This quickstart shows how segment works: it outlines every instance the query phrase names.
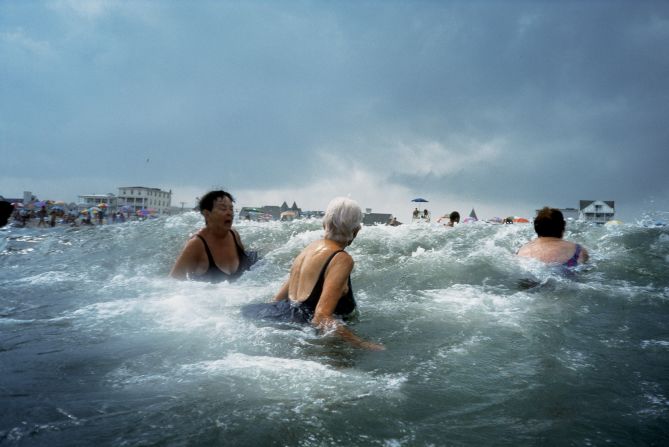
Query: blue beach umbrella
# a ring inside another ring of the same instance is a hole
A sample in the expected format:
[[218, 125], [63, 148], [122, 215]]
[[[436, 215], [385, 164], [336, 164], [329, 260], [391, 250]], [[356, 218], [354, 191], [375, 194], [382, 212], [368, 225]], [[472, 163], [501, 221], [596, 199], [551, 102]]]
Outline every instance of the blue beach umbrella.
[[428, 200], [418, 197], [420, 198], [416, 198], [412, 200], [411, 201], [411, 202], [415, 202], [426, 203], [428, 202]]

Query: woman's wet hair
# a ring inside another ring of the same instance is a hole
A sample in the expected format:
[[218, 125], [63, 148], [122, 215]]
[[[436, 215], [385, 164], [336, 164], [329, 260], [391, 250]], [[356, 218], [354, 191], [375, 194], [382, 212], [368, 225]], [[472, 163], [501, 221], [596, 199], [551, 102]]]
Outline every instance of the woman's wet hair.
[[230, 199], [234, 203], [235, 201], [232, 195], [226, 191], [220, 190], [215, 190], [207, 193], [199, 200], [198, 209], [202, 214], [205, 210], [212, 211], [214, 203], [217, 199], [226, 197]]
[[538, 211], [537, 215], [534, 220], [534, 228], [538, 236], [543, 237], [553, 237], [562, 238], [566, 225], [562, 212], [560, 210], [553, 208], [545, 207]]
[[460, 214], [456, 211], [454, 211], [450, 213], [449, 218], [450, 221], [459, 223], [460, 219]]
[[354, 200], [343, 197], [337, 197], [330, 202], [325, 212], [323, 220], [323, 224], [325, 231], [325, 239], [329, 239], [338, 242], [347, 243], [353, 240], [355, 231], [360, 230], [362, 219], [362, 212], [360, 207]]

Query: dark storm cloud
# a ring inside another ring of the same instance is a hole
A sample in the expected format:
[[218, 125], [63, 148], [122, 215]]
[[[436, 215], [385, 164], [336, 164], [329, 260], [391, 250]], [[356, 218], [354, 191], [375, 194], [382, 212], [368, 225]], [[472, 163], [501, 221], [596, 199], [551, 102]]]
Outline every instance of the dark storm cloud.
[[[51, 170], [74, 175], [90, 168], [91, 160], [104, 169], [96, 174], [115, 185], [141, 177], [148, 183], [222, 184], [237, 188], [271, 188], [308, 183], [324, 174], [319, 153], [326, 151], [386, 179], [391, 184], [437, 192], [446, 190], [474, 198], [574, 205], [581, 197], [637, 202], [653, 195], [668, 196], [664, 172], [669, 161], [666, 149], [669, 136], [665, 123], [669, 105], [669, 5], [665, 2], [244, 2], [143, 2], [121, 3], [64, 1], [43, 4], [5, 1], [0, 8], [0, 78], [4, 100], [0, 106], [3, 154], [12, 153], [11, 169], [18, 172], [37, 158]], [[422, 154], [413, 171], [397, 154]], [[466, 157], [486, 144], [495, 148], [489, 157]], [[151, 168], [142, 163], [150, 156]]]

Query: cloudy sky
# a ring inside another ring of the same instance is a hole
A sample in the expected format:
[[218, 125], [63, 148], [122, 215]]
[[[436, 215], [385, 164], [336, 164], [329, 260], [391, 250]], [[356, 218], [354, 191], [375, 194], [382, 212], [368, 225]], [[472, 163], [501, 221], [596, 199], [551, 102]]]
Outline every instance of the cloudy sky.
[[117, 192], [117, 187], [141, 185], [173, 190], [173, 204], [193, 204], [195, 198], [215, 186], [230, 190], [241, 205], [296, 203], [305, 209], [323, 209], [334, 195], [348, 195], [374, 211], [394, 213], [402, 220], [409, 218], [412, 197], [426, 197], [434, 214], [475, 207], [479, 216], [529, 215], [540, 206], [577, 207], [579, 199], [615, 200], [620, 218], [631, 220], [644, 210], [669, 210], [669, 1], [246, 1], [131, 1], [75, 0], [47, 1], [4, 0], [0, 2], [0, 195], [17, 198], [27, 189], [43, 199], [76, 200], [78, 194]]

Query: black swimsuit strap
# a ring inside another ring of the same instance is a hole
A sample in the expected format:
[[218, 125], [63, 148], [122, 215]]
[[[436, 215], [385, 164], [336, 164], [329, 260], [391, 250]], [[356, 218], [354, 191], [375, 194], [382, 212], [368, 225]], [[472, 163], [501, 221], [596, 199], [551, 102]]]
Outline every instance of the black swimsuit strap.
[[319, 275], [318, 279], [309, 295], [302, 303], [304, 304], [316, 300], [316, 303], [320, 297], [322, 290], [324, 282], [324, 278], [325, 272], [331, 261], [337, 254], [344, 251], [343, 248], [332, 253], [328, 258], [324, 264]]
[[323, 266], [318, 279], [317, 284], [323, 282], [324, 280], [325, 271], [334, 257], [336, 255], [339, 253], [344, 251], [343, 248], [332, 253], [328, 258]]
[[201, 235], [197, 234], [196, 236], [201, 240], [204, 246], [206, 254], [208, 258], [210, 268], [213, 266], [217, 268], [218, 268], [215, 263], [211, 252], [206, 241]]
[[231, 235], [232, 234], [238, 254], [238, 256], [241, 263], [241, 255], [244, 254], [244, 251], [242, 247], [241, 248], [241, 244], [238, 240], [235, 231], [230, 230]]

